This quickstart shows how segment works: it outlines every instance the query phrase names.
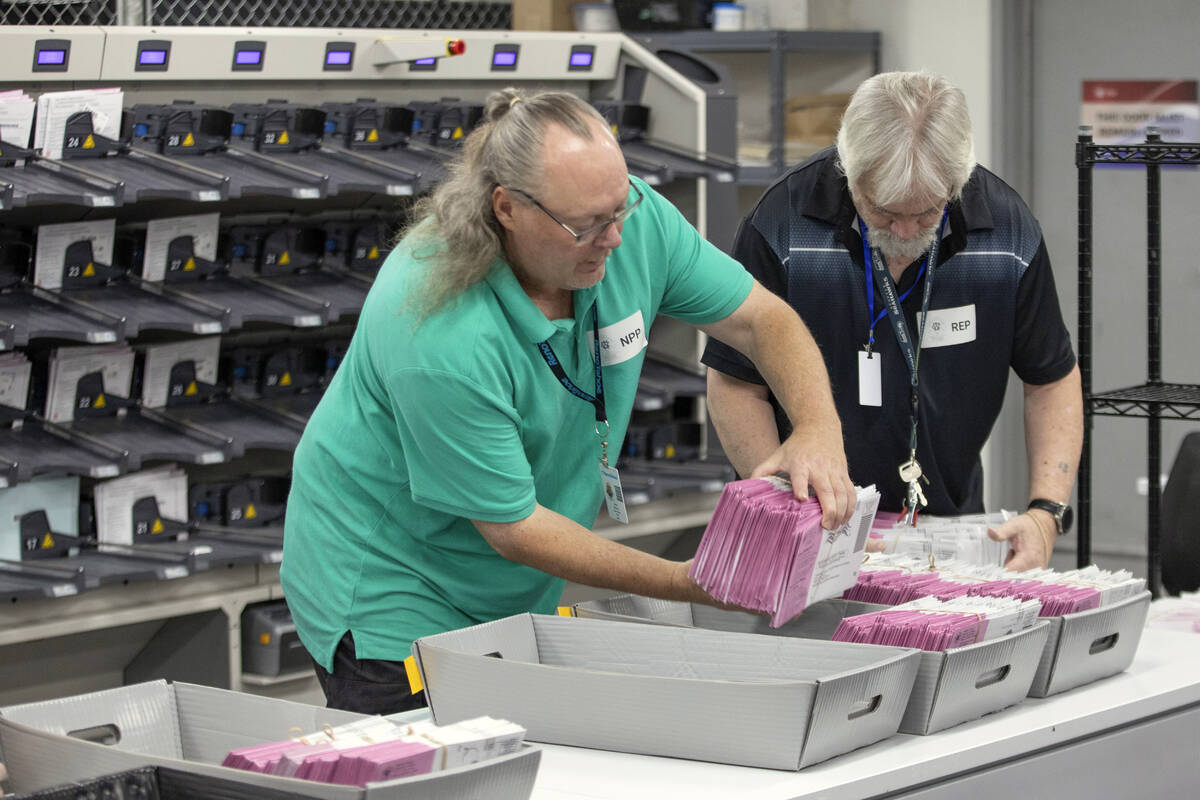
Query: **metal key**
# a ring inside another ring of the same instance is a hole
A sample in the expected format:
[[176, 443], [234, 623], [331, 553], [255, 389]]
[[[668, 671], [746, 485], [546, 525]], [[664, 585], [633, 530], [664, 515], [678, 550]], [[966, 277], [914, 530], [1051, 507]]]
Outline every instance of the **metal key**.
[[909, 460], [901, 464], [898, 469], [902, 482], [909, 484], [915, 483], [924, 475], [921, 467], [915, 458], [910, 458]]
[[927, 500], [920, 486], [919, 481], [914, 481], [909, 484], [910, 488], [909, 494], [911, 498], [915, 497], [917, 504], [914, 508], [925, 508], [928, 504]]

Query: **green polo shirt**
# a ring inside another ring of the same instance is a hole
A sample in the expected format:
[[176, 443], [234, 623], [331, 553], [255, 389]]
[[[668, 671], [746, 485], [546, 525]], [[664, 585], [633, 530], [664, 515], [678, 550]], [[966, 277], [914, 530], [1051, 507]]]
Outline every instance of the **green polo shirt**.
[[700, 237], [670, 203], [634, 178], [647, 198], [624, 225], [622, 245], [609, 256], [605, 277], [594, 287], [574, 292], [574, 318], [549, 321], [526, 295], [505, 263], [500, 262], [454, 304], [416, 324], [403, 303], [423, 269], [437, 268], [414, 258], [404, 241], [389, 255], [367, 298], [346, 357], [309, 422], [295, 454], [280, 578], [302, 643], [327, 670], [342, 634], [352, 631], [359, 659], [404, 660], [415, 638], [528, 611], [550, 614], [561, 596], [563, 580], [498, 556], [469, 520], [509, 522], [526, 518], [538, 503], [590, 528], [603, 501], [594, 406], [569, 392], [552, 373], [536, 344], [547, 340], [575, 386], [594, 395], [595, 383], [591, 341], [595, 308], [604, 348], [603, 385], [613, 457], [624, 437], [645, 353], [638, 345], [659, 313], [697, 324], [726, 318], [747, 298], [753, 281], [741, 266]]

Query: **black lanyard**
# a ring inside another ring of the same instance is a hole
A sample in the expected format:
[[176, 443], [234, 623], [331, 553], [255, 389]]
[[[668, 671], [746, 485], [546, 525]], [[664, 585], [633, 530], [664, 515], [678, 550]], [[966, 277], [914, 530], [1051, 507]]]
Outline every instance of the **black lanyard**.
[[898, 298], [896, 286], [877, 249], [870, 247], [865, 222], [859, 216], [859, 222], [863, 248], [869, 315], [874, 315], [874, 286], [873, 275], [878, 278], [886, 308], [879, 317], [870, 321], [870, 342], [873, 338], [873, 327], [885, 313], [890, 319], [894, 334], [907, 363], [910, 374], [910, 407], [911, 421], [910, 450], [915, 453], [917, 445], [917, 432], [919, 401], [919, 358], [937, 262], [936, 258], [948, 216], [948, 206], [944, 211], [934, 239], [918, 274], [926, 273], [922, 304], [920, 329], [915, 343], [911, 337], [900, 304], [913, 289]]
[[[564, 371], [548, 340], [538, 343], [537, 347], [548, 365], [561, 384], [573, 395], [594, 405], [597, 426], [604, 424], [607, 431], [607, 420], [604, 402], [598, 326], [598, 303], [593, 308], [595, 391], [595, 396], [588, 394], [574, 384]], [[600, 434], [599, 426], [596, 433]]]

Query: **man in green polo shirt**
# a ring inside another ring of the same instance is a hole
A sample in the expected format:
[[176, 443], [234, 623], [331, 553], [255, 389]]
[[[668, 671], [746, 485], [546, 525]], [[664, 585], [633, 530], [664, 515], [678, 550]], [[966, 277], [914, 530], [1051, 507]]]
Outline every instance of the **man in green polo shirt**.
[[651, 325], [660, 313], [695, 325], [750, 354], [795, 420], [795, 432], [755, 473], [788, 472], [801, 492], [813, 487], [830, 528], [850, 518], [855, 494], [847, 473], [840, 428], [821, 357], [798, 316], [728, 257], [702, 239], [673, 206], [627, 171], [621, 151], [603, 119], [584, 101], [560, 91], [530, 95], [507, 89], [489, 96], [483, 124], [469, 137], [453, 176], [417, 207], [411, 228], [387, 259], [365, 303], [350, 349], [296, 449], [281, 578], [300, 638], [312, 656], [330, 707], [384, 714], [421, 704], [409, 691], [402, 663], [416, 638], [523, 612], [552, 613], [567, 581], [669, 599], [714, 603], [687, 575], [688, 563], [668, 561], [607, 540], [589, 531], [606, 493], [620, 494], [605, 459], [614, 461], [629, 419]]

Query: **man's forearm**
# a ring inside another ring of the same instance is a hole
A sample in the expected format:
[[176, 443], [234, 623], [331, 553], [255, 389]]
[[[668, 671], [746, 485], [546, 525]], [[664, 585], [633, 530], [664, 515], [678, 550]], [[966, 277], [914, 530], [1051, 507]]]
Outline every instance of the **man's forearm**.
[[719, 437], [723, 449], [740, 477], [748, 477], [755, 468], [779, 448], [780, 438], [773, 409], [765, 386], [742, 381], [710, 368], [707, 377], [707, 405], [709, 416]]
[[819, 423], [829, 430], [836, 431], [840, 442], [840, 424], [833, 401], [827, 370], [818, 346], [798, 315], [783, 301], [756, 285], [751, 295], [737, 312], [719, 323], [703, 327], [709, 333], [742, 353], [752, 361], [771, 389], [794, 427]]
[[1073, 487], [1081, 453], [1083, 430], [1082, 396], [1080, 374], [1077, 366], [1072, 372], [1058, 381], [1043, 385], [1026, 385], [1024, 412], [1027, 455], [1030, 479], [1029, 499], [1040, 497], [1059, 502], [1068, 502]]

